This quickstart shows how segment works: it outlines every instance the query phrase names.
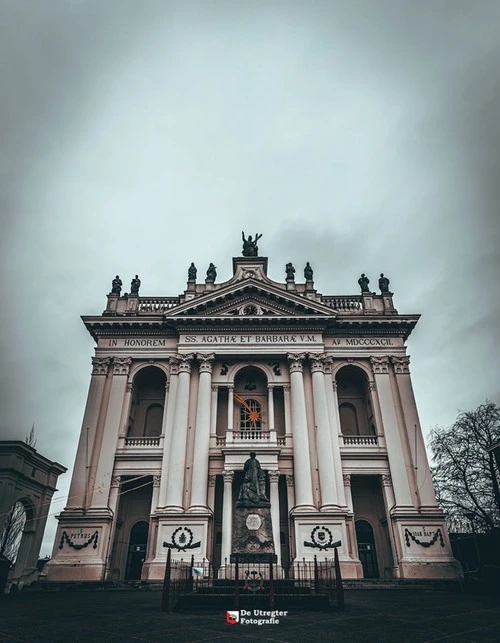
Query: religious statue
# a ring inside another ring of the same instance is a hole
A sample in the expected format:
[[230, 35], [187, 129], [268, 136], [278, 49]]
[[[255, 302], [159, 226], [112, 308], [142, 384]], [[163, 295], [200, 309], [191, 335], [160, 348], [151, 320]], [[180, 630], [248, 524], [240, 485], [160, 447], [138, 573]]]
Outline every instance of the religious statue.
[[217, 275], [215, 265], [212, 263], [210, 263], [208, 268], [206, 272], [206, 281], [212, 283], [214, 283]]
[[197, 270], [193, 261], [188, 269], [188, 281], [196, 281], [197, 271]]
[[256, 453], [251, 451], [250, 458], [244, 463], [244, 477], [242, 485], [241, 485], [237, 502], [240, 503], [249, 503], [253, 505], [262, 505], [269, 506], [269, 501], [265, 494], [265, 474], [261, 467], [259, 462], [256, 458]]
[[258, 240], [262, 237], [262, 234], [256, 234], [254, 241], [250, 234], [246, 240], [245, 238], [244, 231], [242, 231], [242, 236], [243, 246], [242, 255], [245, 257], [258, 257], [258, 248], [257, 244]]
[[112, 284], [111, 294], [115, 294], [119, 295], [121, 294], [122, 284], [123, 286], [122, 281], [117, 274], [116, 277], [113, 279]]
[[308, 281], [312, 281], [313, 279], [313, 270], [308, 261], [304, 269], [304, 276], [307, 282]]
[[379, 288], [382, 294], [387, 293], [389, 293], [389, 284], [390, 282], [388, 278], [384, 276], [384, 272], [380, 274], [379, 283]]
[[368, 277], [366, 277], [365, 273], [362, 273], [360, 278], [358, 281], [358, 283], [361, 289], [361, 293], [369, 293], [369, 281]]
[[141, 283], [140, 278], [139, 280], [138, 275], [135, 275], [134, 279], [132, 279], [131, 284], [130, 294], [139, 294], [139, 290]]
[[286, 270], [286, 277], [287, 281], [294, 281], [295, 268], [293, 266], [291, 262], [290, 262], [286, 264], [285, 272]]

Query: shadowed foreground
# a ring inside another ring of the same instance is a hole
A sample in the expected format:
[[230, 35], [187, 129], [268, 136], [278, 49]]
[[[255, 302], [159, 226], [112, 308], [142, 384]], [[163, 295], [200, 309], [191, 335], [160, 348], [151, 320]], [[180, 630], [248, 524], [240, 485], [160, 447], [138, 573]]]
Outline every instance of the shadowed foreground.
[[0, 640], [12, 642], [135, 642], [139, 641], [156, 642], [175, 641], [179, 643], [210, 641], [238, 642], [255, 640], [291, 643], [310, 641], [326, 641], [335, 643], [382, 642], [392, 643], [413, 642], [423, 643], [432, 641], [488, 643], [500, 640], [500, 597], [471, 596], [437, 591], [392, 590], [352, 590], [346, 592], [346, 607], [344, 611], [335, 610], [316, 612], [292, 612], [277, 625], [228, 625], [225, 620], [225, 605], [219, 613], [163, 613], [160, 609], [161, 593], [156, 591], [122, 591], [26, 592], [16, 596], [5, 596], [0, 601]]

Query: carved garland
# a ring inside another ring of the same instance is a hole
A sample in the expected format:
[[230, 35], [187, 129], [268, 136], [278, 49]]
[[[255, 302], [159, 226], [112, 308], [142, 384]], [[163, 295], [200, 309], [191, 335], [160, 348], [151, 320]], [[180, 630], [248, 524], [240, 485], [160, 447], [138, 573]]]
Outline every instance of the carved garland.
[[414, 541], [417, 544], [427, 548], [433, 545], [439, 539], [441, 547], [445, 546], [442, 535], [441, 530], [438, 528], [431, 540], [426, 542], [421, 541], [414, 536], [406, 527], [405, 529], [405, 540], [408, 547], [410, 546], [410, 539]]
[[[172, 534], [170, 543], [164, 542], [163, 546], [171, 549], [174, 548], [179, 552], [197, 548], [201, 545], [201, 541], [193, 543], [194, 536], [192, 530], [187, 527], [181, 526], [174, 530]], [[187, 537], [185, 532], [189, 535]]]
[[74, 543], [66, 531], [63, 531], [61, 537], [59, 545], [59, 549], [63, 548], [65, 542], [71, 547], [76, 550], [80, 550], [85, 548], [93, 542], [93, 549], [96, 549], [98, 544], [98, 531], [96, 530], [92, 536], [84, 543], [80, 544]]

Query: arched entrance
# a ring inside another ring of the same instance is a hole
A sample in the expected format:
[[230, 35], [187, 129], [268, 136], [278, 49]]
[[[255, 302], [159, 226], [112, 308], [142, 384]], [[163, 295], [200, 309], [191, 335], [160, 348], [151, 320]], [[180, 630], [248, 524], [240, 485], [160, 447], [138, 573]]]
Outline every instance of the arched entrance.
[[139, 521], [133, 525], [130, 533], [129, 548], [125, 580], [140, 580], [141, 576], [142, 567], [146, 558], [146, 554], [149, 528], [149, 523], [145, 521]]
[[355, 524], [357, 544], [358, 544], [358, 556], [362, 564], [364, 578], [379, 578], [379, 574], [376, 551], [375, 544], [375, 539], [373, 529], [370, 523], [365, 520], [356, 520]]

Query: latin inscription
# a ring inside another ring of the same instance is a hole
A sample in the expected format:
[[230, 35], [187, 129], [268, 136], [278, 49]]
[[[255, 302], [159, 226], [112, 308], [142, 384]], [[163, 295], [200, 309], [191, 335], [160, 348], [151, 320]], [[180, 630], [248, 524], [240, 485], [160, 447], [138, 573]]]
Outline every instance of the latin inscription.
[[165, 339], [109, 339], [106, 345], [110, 347], [153, 347], [167, 347], [167, 340]]
[[321, 336], [312, 334], [292, 334], [288, 335], [187, 335], [183, 338], [185, 343], [211, 344], [246, 344], [250, 343], [261, 344], [267, 344], [284, 343], [288, 344], [299, 343], [314, 343], [321, 342]]
[[396, 345], [391, 338], [333, 338], [331, 346], [392, 346]]

